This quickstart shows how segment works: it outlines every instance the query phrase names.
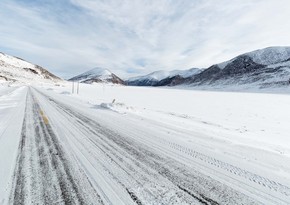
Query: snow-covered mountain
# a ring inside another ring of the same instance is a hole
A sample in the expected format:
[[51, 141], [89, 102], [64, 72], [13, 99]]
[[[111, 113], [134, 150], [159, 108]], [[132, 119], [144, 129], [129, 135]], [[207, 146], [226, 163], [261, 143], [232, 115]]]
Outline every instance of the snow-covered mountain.
[[49, 72], [45, 69], [37, 65], [28, 62], [20, 58], [8, 55], [0, 52], [0, 81], [11, 82], [30, 83], [34, 82], [53, 83], [60, 81], [62, 80], [58, 77]]
[[243, 54], [236, 57], [228, 61], [218, 64], [212, 66], [200, 73], [189, 78], [185, 81], [179, 84], [186, 84], [192, 86], [198, 86], [225, 87], [234, 85], [237, 86], [253, 86], [259, 88], [273, 87], [284, 86], [288, 86], [290, 77], [290, 47], [270, 47], [258, 50]]
[[173, 86], [178, 85], [196, 87], [222, 88], [231, 87], [240, 87], [244, 86], [248, 87], [261, 88], [287, 86], [290, 84], [290, 47], [268, 47], [268, 48], [257, 50], [240, 55], [228, 61], [213, 65], [206, 69], [199, 69], [195, 68], [185, 71], [159, 71], [151, 73], [147, 75], [134, 78], [130, 78], [127, 82], [128, 85], [145, 86]]
[[98, 67], [83, 73], [74, 77], [69, 79], [69, 81], [78, 81], [84, 83], [88, 83], [88, 84], [96, 82], [96, 83], [100, 82], [105, 83], [124, 84], [124, 81], [113, 73], [107, 69]]
[[149, 74], [144, 76], [141, 76], [130, 78], [125, 82], [129, 85], [142, 86], [160, 86], [160, 82], [162, 82], [166, 79], [172, 78], [174, 77], [187, 78], [202, 71], [201, 69], [196, 68], [192, 68], [188, 70], [182, 70], [164, 71], [162, 70], [153, 72]]

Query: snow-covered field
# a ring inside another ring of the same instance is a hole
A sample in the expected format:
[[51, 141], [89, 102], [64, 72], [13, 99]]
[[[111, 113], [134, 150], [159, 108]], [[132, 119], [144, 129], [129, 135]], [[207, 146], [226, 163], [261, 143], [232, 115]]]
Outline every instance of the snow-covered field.
[[[20, 137], [32, 135], [36, 139], [40, 130], [31, 128], [33, 122], [43, 130], [39, 135], [45, 145], [45, 136], [49, 136], [54, 147], [44, 146], [48, 153], [58, 153], [56, 158], [47, 159], [49, 163], [63, 164], [57, 169], [72, 170], [74, 181], [79, 182], [85, 175], [87, 179], [75, 187], [72, 182], [68, 181], [74, 189], [72, 198], [81, 201], [85, 193], [89, 195], [85, 202], [97, 200], [101, 203], [110, 204], [232, 204], [287, 204], [290, 200], [290, 142], [289, 138], [290, 128], [290, 94], [280, 94], [229, 92], [217, 92], [175, 89], [119, 86], [98, 84], [92, 85], [80, 84], [79, 94], [71, 94], [71, 83], [60, 86], [38, 86], [29, 89], [25, 87], [15, 88], [0, 88], [0, 133], [6, 133], [0, 135], [0, 193], [0, 203], [25, 201], [28, 205], [30, 200], [46, 201], [35, 191], [28, 192], [34, 184], [37, 191], [42, 189], [37, 180], [42, 176], [39, 172], [56, 182], [59, 182], [58, 174], [51, 171], [44, 172], [41, 167], [34, 172], [39, 177], [32, 178], [33, 167], [43, 155], [36, 155], [39, 145], [26, 137], [28, 148], [23, 150], [18, 147]], [[60, 197], [56, 193], [46, 198], [52, 202]], [[79, 191], [78, 186], [85, 186], [89, 184], [93, 187], [86, 187], [85, 191]], [[71, 176], [70, 171], [64, 171], [61, 176]], [[17, 158], [18, 172], [13, 171]], [[7, 106], [7, 101], [12, 102], [11, 106]], [[7, 153], [12, 153], [7, 161]], [[17, 151], [23, 153], [16, 157]], [[25, 95], [27, 103], [25, 113]], [[22, 127], [23, 117], [25, 121]], [[39, 114], [37, 118], [32, 117]], [[49, 190], [48, 184], [45, 188]]]
[[174, 89], [142, 87], [131, 87], [108, 85], [91, 85], [81, 84], [79, 94], [71, 94], [71, 86], [57, 88], [53, 88], [53, 91], [80, 100], [93, 106], [99, 106], [113, 110], [122, 113], [133, 114], [165, 123], [173, 127], [198, 131], [198, 130], [220, 139], [228, 141], [236, 145], [245, 145], [278, 153], [285, 155], [290, 156], [290, 142], [289, 138], [290, 128], [289, 124], [290, 120], [290, 95], [286, 93], [279, 94], [263, 93], [223, 92]]

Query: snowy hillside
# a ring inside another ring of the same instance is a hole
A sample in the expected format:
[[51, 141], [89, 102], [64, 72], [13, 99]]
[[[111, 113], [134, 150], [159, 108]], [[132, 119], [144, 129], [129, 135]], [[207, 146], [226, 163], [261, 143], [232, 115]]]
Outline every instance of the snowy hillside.
[[257, 50], [240, 55], [228, 61], [213, 65], [206, 69], [201, 69], [195, 68], [188, 70], [180, 71], [176, 70], [172, 71], [159, 71], [151, 73], [147, 75], [128, 79], [126, 84], [136, 86], [177, 86], [193, 87], [199, 89], [237, 89], [258, 89], [262, 88], [264, 89], [282, 87], [288, 86], [290, 83], [290, 47], [269, 47], [267, 48]]
[[159, 82], [165, 79], [170, 78], [177, 76], [184, 78], [186, 78], [198, 73], [202, 70], [197, 68], [196, 68], [192, 68], [188, 70], [182, 70], [164, 71], [165, 70], [156, 71], [144, 76], [140, 76], [131, 78], [126, 81], [128, 85], [147, 86], [155, 86], [159, 84]]
[[37, 81], [38, 82], [51, 83], [60, 81], [61, 79], [58, 77], [49, 72], [45, 69], [37, 65], [28, 62], [22, 59], [5, 54], [4, 53], [0, 53], [0, 81], [3, 82], [10, 82], [29, 83]]
[[240, 55], [228, 61], [214, 65], [184, 82], [180, 83], [196, 87], [210, 88], [217, 89], [221, 88], [222, 89], [230, 87], [241, 88], [261, 88], [265, 89], [276, 87], [282, 87], [289, 86], [290, 72], [290, 47], [268, 47], [270, 48], [261, 49]]
[[121, 79], [110, 71], [107, 69], [98, 67], [93, 69], [76, 76], [68, 80], [71, 81], [77, 81], [85, 83], [91, 83], [98, 82], [109, 83], [120, 84], [124, 84], [123, 80]]
[[223, 63], [217, 64], [221, 69], [225, 68], [229, 63], [231, 63], [238, 58], [242, 56], [249, 56], [255, 63], [263, 65], [269, 65], [274, 64], [285, 61], [290, 60], [290, 47], [267, 47], [269, 48], [261, 49], [257, 50], [243, 54]]

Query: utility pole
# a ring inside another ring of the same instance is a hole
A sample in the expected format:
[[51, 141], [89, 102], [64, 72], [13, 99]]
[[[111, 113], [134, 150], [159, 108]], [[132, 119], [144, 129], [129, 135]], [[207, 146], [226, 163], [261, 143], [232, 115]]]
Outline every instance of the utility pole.
[[79, 94], [79, 82], [78, 80], [77, 87], [77, 94]]
[[74, 81], [72, 81], [72, 95], [74, 92]]

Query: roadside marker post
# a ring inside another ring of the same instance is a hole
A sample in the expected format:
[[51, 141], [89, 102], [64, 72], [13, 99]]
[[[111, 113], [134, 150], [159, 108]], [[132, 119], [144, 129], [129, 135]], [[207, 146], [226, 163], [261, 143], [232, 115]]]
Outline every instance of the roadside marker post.
[[[73, 81], [72, 81], [72, 94], [74, 94], [76, 92], [76, 94], [79, 94], [79, 83], [80, 85], [79, 81], [77, 81], [75, 86], [75, 82]], [[75, 90], [76, 88], [76, 91]]]

